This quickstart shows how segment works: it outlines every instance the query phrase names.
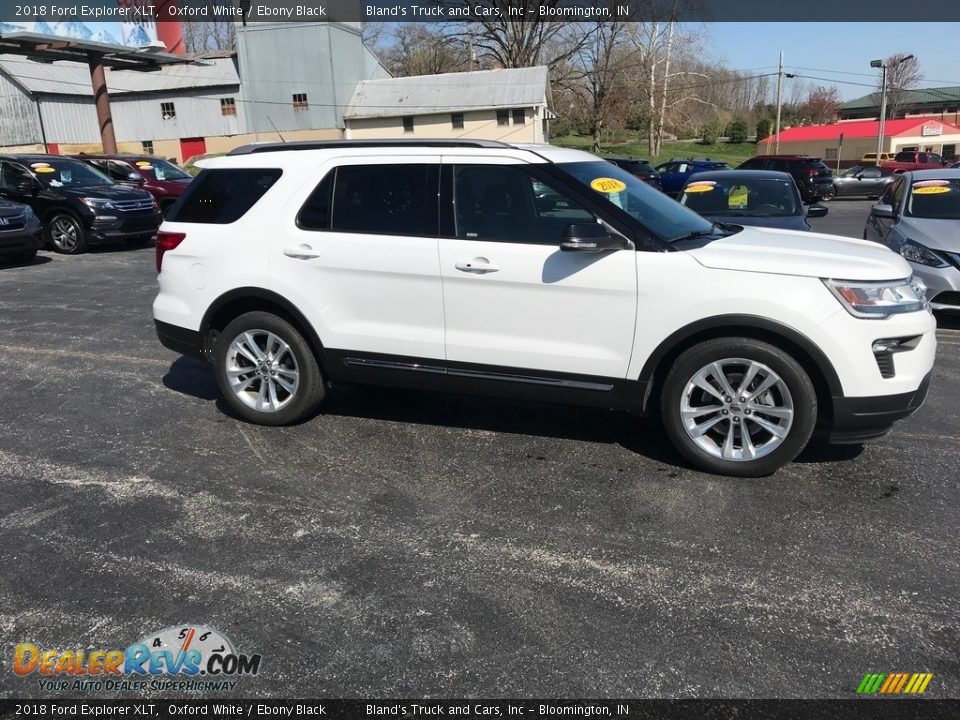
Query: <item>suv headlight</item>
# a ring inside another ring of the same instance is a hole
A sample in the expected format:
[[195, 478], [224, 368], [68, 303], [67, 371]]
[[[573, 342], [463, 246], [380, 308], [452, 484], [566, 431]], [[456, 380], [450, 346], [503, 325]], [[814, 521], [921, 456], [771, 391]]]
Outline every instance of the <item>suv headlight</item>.
[[104, 199], [83, 197], [81, 201], [96, 212], [106, 210], [114, 210], [115, 208], [113, 204], [109, 201]]
[[925, 295], [926, 288], [920, 280], [912, 277], [904, 280], [873, 282], [858, 282], [841, 280], [823, 279], [824, 283], [850, 314], [858, 318], [883, 319], [895, 314], [913, 312], [929, 308]]
[[899, 249], [899, 253], [908, 261], [928, 266], [941, 268], [945, 267], [949, 264], [926, 246], [909, 239], [904, 240]]

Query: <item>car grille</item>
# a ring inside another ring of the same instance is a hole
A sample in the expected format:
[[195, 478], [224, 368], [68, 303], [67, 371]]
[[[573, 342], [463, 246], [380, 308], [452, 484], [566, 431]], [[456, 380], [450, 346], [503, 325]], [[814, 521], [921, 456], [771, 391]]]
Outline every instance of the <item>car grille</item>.
[[936, 295], [930, 302], [938, 304], [956, 306], [960, 307], [960, 292], [956, 291], [945, 291]]
[[110, 201], [118, 210], [126, 212], [140, 210], [150, 210], [153, 206], [153, 200], [149, 197], [144, 199], [114, 201]]
[[20, 215], [0, 217], [0, 232], [14, 232], [23, 230], [26, 223], [26, 215], [22, 213]]

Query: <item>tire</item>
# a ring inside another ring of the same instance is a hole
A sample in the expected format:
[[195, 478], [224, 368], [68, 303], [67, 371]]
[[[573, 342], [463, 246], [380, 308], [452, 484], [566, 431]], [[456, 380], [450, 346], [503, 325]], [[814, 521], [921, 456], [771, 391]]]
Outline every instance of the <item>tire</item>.
[[[214, 350], [214, 359], [217, 382], [224, 399], [239, 416], [251, 423], [275, 426], [295, 423], [311, 415], [319, 405], [325, 394], [324, 380], [313, 350], [304, 338], [290, 323], [270, 313], [257, 311], [244, 314], [230, 322], [218, 337]], [[258, 366], [256, 361], [266, 357], [267, 362]], [[269, 362], [271, 355], [276, 361], [276, 365]]]
[[822, 202], [828, 202], [833, 199], [836, 195], [836, 187], [831, 185], [831, 188], [822, 196], [818, 199]]
[[78, 254], [84, 252], [87, 246], [86, 233], [82, 224], [77, 217], [70, 213], [64, 212], [58, 212], [50, 216], [45, 224], [45, 233], [46, 239], [56, 252], [67, 254]]
[[[696, 467], [713, 473], [741, 477], [758, 477], [770, 475], [797, 456], [810, 441], [817, 419], [817, 400], [815, 388], [805, 370], [784, 351], [770, 344], [750, 338], [719, 338], [703, 342], [685, 351], [677, 358], [665, 379], [661, 396], [661, 415], [666, 433], [678, 451]], [[723, 375], [734, 393], [722, 392], [717, 371]], [[745, 389], [740, 383], [746, 374], [753, 374]], [[768, 390], [760, 388], [770, 382]], [[717, 409], [703, 411], [707, 406]]]

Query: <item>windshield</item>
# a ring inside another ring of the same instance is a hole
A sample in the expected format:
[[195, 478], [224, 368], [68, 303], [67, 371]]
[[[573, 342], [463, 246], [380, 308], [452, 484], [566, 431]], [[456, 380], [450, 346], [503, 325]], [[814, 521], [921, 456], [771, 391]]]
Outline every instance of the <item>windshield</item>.
[[577, 181], [598, 194], [607, 202], [626, 212], [661, 240], [670, 241], [696, 234], [707, 234], [713, 230], [713, 224], [622, 169], [602, 160], [571, 163], [560, 163], [556, 166], [565, 171]]
[[906, 215], [911, 217], [935, 219], [960, 219], [960, 178], [936, 180], [924, 180], [913, 182], [906, 205]]
[[679, 202], [702, 215], [734, 217], [767, 217], [790, 216], [800, 213], [792, 181], [773, 179], [736, 179], [734, 180], [702, 180], [689, 183], [684, 189]]
[[161, 159], [154, 159], [149, 161], [145, 160], [140, 160], [135, 163], [138, 171], [142, 174], [148, 177], [152, 176], [158, 181], [171, 181], [176, 180], [193, 179], [191, 175], [169, 161]]
[[86, 187], [102, 185], [113, 185], [114, 183], [108, 176], [88, 165], [78, 161], [50, 159], [52, 160], [32, 162], [28, 165], [38, 179], [46, 186], [55, 188], [64, 187]]

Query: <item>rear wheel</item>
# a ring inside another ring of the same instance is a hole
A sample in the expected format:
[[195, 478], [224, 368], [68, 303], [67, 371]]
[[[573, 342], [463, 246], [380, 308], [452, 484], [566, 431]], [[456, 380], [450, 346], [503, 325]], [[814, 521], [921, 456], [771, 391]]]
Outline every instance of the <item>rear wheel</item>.
[[80, 221], [70, 213], [58, 213], [51, 216], [46, 223], [46, 230], [47, 240], [57, 252], [68, 254], [77, 254], [86, 251], [87, 240], [85, 231]]
[[272, 314], [258, 311], [244, 314], [231, 322], [218, 337], [214, 353], [215, 370], [219, 388], [225, 399], [234, 411], [249, 422], [266, 425], [287, 425], [303, 419], [315, 411], [324, 396], [324, 381], [313, 350], [302, 336], [290, 323]]
[[750, 338], [711, 339], [690, 348], [678, 357], [665, 380], [661, 400], [661, 413], [666, 432], [677, 449], [694, 465], [709, 472], [742, 477], [757, 477], [771, 474], [801, 453], [812, 435], [817, 417], [816, 391], [804, 369], [786, 353], [773, 345]]
[[836, 186], [832, 186], [826, 190], [822, 197], [820, 199], [821, 202], [827, 202], [833, 199], [836, 195]]

